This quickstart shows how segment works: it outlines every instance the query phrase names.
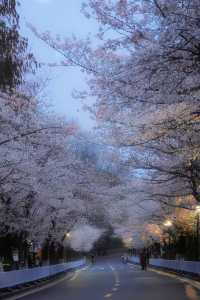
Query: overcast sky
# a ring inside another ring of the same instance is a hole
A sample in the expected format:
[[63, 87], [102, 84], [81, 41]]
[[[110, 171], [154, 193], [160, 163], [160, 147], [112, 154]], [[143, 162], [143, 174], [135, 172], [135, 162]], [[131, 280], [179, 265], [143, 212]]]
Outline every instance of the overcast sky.
[[[50, 49], [41, 41], [34, 36], [26, 24], [27, 22], [32, 24], [41, 32], [48, 30], [55, 34], [59, 34], [63, 36], [69, 36], [74, 34], [80, 37], [85, 37], [89, 32], [93, 34], [96, 32], [96, 24], [94, 21], [86, 19], [80, 12], [82, 0], [21, 0], [20, 14], [21, 20], [21, 32], [23, 36], [28, 37], [30, 47], [36, 58], [40, 62], [52, 62], [57, 61], [58, 57], [57, 53]], [[83, 89], [87, 87], [84, 79], [84, 75], [77, 69], [71, 68], [43, 68], [40, 72], [44, 78], [48, 76], [51, 79], [45, 92], [53, 105], [55, 111], [62, 115], [64, 115], [69, 119], [77, 120], [83, 129], [91, 129], [94, 123], [91, 119], [88, 113], [83, 110], [79, 100], [74, 100], [71, 95], [73, 89]]]

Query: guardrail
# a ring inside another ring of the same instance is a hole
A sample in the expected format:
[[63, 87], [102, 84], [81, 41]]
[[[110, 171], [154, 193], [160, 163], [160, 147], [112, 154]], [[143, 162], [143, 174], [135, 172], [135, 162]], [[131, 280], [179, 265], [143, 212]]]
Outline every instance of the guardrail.
[[176, 260], [157, 259], [150, 259], [150, 265], [158, 267], [161, 267], [177, 271], [182, 272], [191, 273], [195, 274], [200, 275], [200, 262], [196, 261], [192, 261]]
[[130, 258], [129, 256], [129, 261], [130, 261], [134, 263], [139, 264], [140, 262], [140, 260], [138, 256], [131, 256]]
[[[158, 259], [150, 259], [149, 262], [150, 265], [162, 268], [170, 269], [179, 272], [184, 272], [193, 274], [200, 275], [200, 262], [198, 261], [194, 261], [176, 260]], [[131, 261], [138, 264], [139, 263], [140, 263], [139, 257], [133, 256], [135, 257], [131, 257], [130, 260]]]
[[10, 288], [15, 286], [24, 284], [42, 279], [73, 269], [83, 266], [86, 262], [86, 261], [87, 260], [83, 259], [82, 260], [59, 264], [50, 266], [36, 267], [35, 268], [18, 270], [5, 272], [0, 272], [0, 289], [5, 288]]

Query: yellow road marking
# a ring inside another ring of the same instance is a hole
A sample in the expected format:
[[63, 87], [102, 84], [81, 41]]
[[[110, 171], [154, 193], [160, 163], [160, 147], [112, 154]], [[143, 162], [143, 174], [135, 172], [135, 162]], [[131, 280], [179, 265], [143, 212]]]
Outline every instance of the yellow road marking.
[[189, 299], [190, 300], [198, 300], [197, 292], [196, 291], [191, 285], [187, 284], [185, 287], [185, 291], [187, 296]]
[[150, 268], [149, 270], [154, 272], [160, 275], [169, 276], [167, 277], [176, 278], [177, 280], [178, 276], [174, 274], [173, 274], [158, 270], [154, 269], [152, 269]]

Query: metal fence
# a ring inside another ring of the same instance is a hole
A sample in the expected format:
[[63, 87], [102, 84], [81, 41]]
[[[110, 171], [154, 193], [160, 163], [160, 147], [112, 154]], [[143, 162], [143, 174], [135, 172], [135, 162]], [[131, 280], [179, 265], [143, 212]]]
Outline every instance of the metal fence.
[[86, 259], [82, 259], [82, 260], [65, 263], [49, 266], [37, 267], [29, 269], [18, 270], [5, 272], [0, 272], [0, 289], [9, 287], [13, 287], [18, 285], [23, 284], [41, 279], [61, 273], [71, 269], [74, 269], [82, 266], [86, 263]]
[[200, 275], [200, 262], [196, 261], [192, 261], [176, 260], [157, 259], [156, 259], [150, 259], [150, 265], [154, 266], [167, 268], [172, 270], [184, 272], [196, 274]]
[[[170, 269], [173, 270], [180, 272], [184, 272], [191, 273], [195, 274], [200, 275], [200, 262], [198, 261], [175, 260], [157, 259], [150, 259], [149, 264], [153, 266]], [[140, 262], [139, 257], [135, 256], [133, 257], [131, 257], [130, 260], [131, 261], [135, 263], [139, 263]]]

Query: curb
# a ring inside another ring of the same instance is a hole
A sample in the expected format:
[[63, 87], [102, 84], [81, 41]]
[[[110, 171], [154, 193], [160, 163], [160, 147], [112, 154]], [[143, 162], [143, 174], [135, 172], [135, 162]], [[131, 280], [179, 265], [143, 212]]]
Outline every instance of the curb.
[[[164, 272], [179, 276], [185, 278], [193, 280], [200, 282], [200, 276], [198, 274], [186, 272], [184, 271], [179, 270], [181, 271], [176, 270], [178, 271], [168, 268], [160, 267], [152, 265], [147, 266], [151, 268], [151, 269], [160, 270]], [[139, 265], [138, 266], [141, 264], [131, 261], [128, 262], [131, 263], [135, 265]]]
[[57, 274], [34, 281], [28, 283], [15, 286], [10, 288], [6, 288], [0, 289], [0, 300], [7, 299], [9, 299], [9, 297], [16, 296], [20, 296], [20, 294], [26, 292], [34, 290], [35, 288], [46, 287], [44, 286], [54, 282], [55, 281], [63, 278], [68, 274], [72, 273], [74, 271], [81, 269], [81, 268], [86, 266], [86, 264], [85, 264], [81, 266], [80, 267], [68, 269], [68, 270]]

